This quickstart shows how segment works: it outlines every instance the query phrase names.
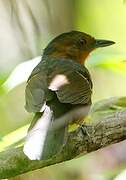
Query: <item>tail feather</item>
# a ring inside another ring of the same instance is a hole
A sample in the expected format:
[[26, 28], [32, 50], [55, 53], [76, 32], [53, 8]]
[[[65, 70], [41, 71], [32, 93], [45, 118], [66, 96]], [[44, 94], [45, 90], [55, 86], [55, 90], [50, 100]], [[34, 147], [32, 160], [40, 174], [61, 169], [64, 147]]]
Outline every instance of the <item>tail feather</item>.
[[23, 152], [24, 150], [25, 155], [27, 155], [29, 159], [34, 160], [48, 159], [59, 152], [62, 148], [63, 144], [65, 143], [65, 139], [66, 127], [60, 127], [58, 128], [53, 130], [53, 128], [51, 131], [51, 124], [53, 124], [54, 115], [52, 110], [51, 110], [49, 106], [46, 105], [43, 113], [36, 113], [36, 115], [29, 129], [28, 134], [26, 138], [26, 143], [25, 141]]
[[24, 153], [28, 156], [29, 159], [34, 160], [40, 160], [41, 158], [41, 156], [43, 152], [45, 139], [46, 139], [47, 133], [52, 119], [53, 113], [50, 108], [51, 107], [46, 106], [44, 112], [43, 112], [41, 117], [39, 117], [39, 118], [34, 125], [33, 128], [30, 129], [26, 138], [26, 141], [24, 145], [24, 150], [23, 148]]

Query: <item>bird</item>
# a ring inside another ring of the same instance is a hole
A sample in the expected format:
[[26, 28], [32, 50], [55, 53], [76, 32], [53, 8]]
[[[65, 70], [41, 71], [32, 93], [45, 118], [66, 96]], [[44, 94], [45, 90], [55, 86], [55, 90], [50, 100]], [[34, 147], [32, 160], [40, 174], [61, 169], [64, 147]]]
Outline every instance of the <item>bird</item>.
[[26, 100], [25, 109], [29, 112], [35, 113], [35, 115], [28, 130], [24, 145], [23, 151], [26, 156], [31, 160], [42, 160], [51, 158], [59, 153], [62, 149], [66, 143], [69, 131], [69, 127], [73, 124], [81, 126], [82, 122], [84, 121], [84, 117], [79, 113], [73, 115], [71, 120], [66, 123], [62, 122], [63, 124], [55, 127], [62, 118], [69, 114], [75, 110], [82, 107], [84, 108], [88, 107], [86, 111], [86, 116], [89, 110], [92, 103], [91, 99], [93, 86], [90, 74], [88, 70], [85, 66], [85, 62], [89, 54], [94, 50], [98, 48], [108, 46], [113, 44], [116, 42], [108, 40], [97, 39], [86, 33], [73, 30], [75, 31], [66, 32], [59, 35], [49, 42], [49, 43], [44, 50], [41, 61], [33, 70], [27, 81], [25, 92], [25, 98]]

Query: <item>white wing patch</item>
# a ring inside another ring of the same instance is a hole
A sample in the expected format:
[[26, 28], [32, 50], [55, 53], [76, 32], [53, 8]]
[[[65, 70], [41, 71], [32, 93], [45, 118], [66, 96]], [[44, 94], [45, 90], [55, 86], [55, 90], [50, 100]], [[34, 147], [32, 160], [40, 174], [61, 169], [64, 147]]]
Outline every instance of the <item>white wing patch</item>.
[[60, 89], [60, 87], [62, 87], [64, 85], [69, 84], [69, 81], [66, 76], [62, 74], [59, 74], [55, 76], [52, 80], [49, 86], [49, 89], [53, 91], [56, 91]]
[[34, 126], [28, 133], [27, 138], [26, 136], [26, 141], [24, 145], [23, 151], [27, 157], [31, 160], [40, 160], [42, 156], [44, 145], [44, 144], [48, 130], [49, 126], [51, 122], [52, 117], [52, 113], [53, 113], [47, 105], [46, 106], [44, 112], [42, 115], [43, 116], [39, 119], [38, 120]]
[[46, 103], [45, 102], [40, 110], [40, 112], [43, 112], [44, 111], [46, 107]]

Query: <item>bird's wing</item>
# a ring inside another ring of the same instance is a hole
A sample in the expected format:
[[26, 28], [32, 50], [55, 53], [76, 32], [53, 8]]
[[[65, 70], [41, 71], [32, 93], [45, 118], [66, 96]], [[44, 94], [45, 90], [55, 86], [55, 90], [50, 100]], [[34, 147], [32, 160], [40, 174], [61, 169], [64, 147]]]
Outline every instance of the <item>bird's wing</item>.
[[86, 68], [81, 65], [70, 60], [57, 60], [57, 64], [56, 62], [52, 62], [52, 65], [53, 71], [51, 71], [48, 77], [49, 79], [49, 89], [56, 92], [58, 98], [60, 102], [64, 103], [77, 104], [87, 104], [91, 101], [92, 85], [89, 80], [90, 78], [88, 74], [86, 73], [88, 72]]
[[46, 102], [50, 97], [51, 99], [51, 95], [52, 95], [50, 90], [48, 89], [47, 85], [46, 76], [46, 72], [45, 74], [43, 70], [42, 72], [38, 65], [33, 71], [28, 80], [27, 83], [25, 91], [25, 95], [26, 103], [25, 107], [28, 112], [42, 112], [44, 110], [44, 106]]

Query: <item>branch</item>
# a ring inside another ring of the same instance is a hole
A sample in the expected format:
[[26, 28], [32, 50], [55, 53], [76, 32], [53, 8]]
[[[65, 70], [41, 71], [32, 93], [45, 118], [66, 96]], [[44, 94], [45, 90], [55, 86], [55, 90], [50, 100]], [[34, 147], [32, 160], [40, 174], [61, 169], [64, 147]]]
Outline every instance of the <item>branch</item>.
[[[41, 168], [68, 160], [72, 159], [83, 154], [83, 155], [88, 153], [99, 149], [114, 143], [117, 143], [121, 141], [126, 139], [126, 98], [117, 98], [115, 99], [111, 99], [98, 103], [93, 107], [91, 111], [90, 116], [92, 123], [90, 123], [90, 125], [86, 127], [86, 131], [84, 132], [89, 132], [84, 134], [84, 133], [81, 128], [79, 128], [75, 131], [69, 134], [69, 136], [67, 142], [62, 151], [54, 157], [48, 160], [36, 161], [32, 161], [30, 160], [23, 154], [22, 147], [15, 148], [6, 150], [6, 151], [0, 153], [0, 179], [12, 177], [26, 172]], [[121, 100], [125, 100], [125, 103]]]

